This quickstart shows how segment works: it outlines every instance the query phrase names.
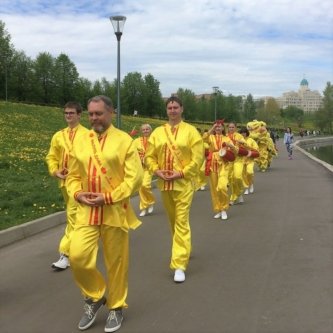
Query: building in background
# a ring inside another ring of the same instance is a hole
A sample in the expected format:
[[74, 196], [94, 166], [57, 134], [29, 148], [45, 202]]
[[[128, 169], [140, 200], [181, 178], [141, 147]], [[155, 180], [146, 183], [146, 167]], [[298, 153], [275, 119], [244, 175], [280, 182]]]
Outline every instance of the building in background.
[[322, 95], [317, 91], [313, 91], [309, 89], [309, 83], [305, 78], [301, 81], [299, 90], [297, 92], [293, 91], [283, 93], [282, 97], [276, 99], [280, 107], [281, 108], [285, 108], [289, 106], [293, 106], [297, 107], [301, 109], [305, 112], [315, 112], [319, 110], [322, 105], [323, 99]]

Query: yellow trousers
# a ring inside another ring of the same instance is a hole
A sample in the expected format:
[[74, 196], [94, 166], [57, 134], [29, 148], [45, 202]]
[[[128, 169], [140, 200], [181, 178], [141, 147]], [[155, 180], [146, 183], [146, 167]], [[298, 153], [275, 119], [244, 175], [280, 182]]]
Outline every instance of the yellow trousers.
[[189, 220], [190, 207], [193, 199], [194, 190], [189, 186], [183, 190], [185, 191], [161, 191], [162, 200], [168, 216], [172, 238], [172, 252], [170, 266], [171, 269], [181, 269], [185, 271], [188, 265], [191, 252], [191, 232]]
[[243, 192], [244, 188], [243, 183], [243, 170], [244, 164], [243, 160], [239, 159], [239, 160], [236, 159], [231, 170], [230, 175], [231, 194], [230, 199], [231, 201], [235, 201]]
[[[96, 301], [102, 298], [106, 291], [107, 307], [110, 309], [121, 307], [127, 307], [126, 300], [128, 289], [128, 263], [129, 259], [128, 238], [128, 233], [120, 228], [104, 225], [76, 225], [72, 237], [69, 257], [74, 279], [84, 297]], [[99, 239], [101, 239], [103, 247], [103, 254], [106, 271], [107, 281], [96, 267]]]
[[141, 186], [139, 190], [140, 204], [139, 203], [140, 210], [146, 209], [147, 208], [155, 203], [155, 198], [152, 192], [151, 184], [152, 180], [152, 176], [149, 172], [148, 170], [144, 170], [143, 181]]
[[199, 170], [199, 172], [196, 181], [196, 190], [197, 190], [201, 187], [206, 185], [207, 183], [207, 178], [205, 174], [205, 160], [204, 162]]
[[223, 210], [227, 210], [229, 207], [228, 182], [230, 165], [228, 164], [223, 164], [219, 169], [217, 173], [212, 171], [209, 176], [210, 190], [211, 195], [212, 205], [214, 212], [220, 212]]
[[253, 183], [254, 177], [254, 162], [253, 160], [249, 160], [251, 161], [247, 161], [244, 165], [243, 172], [243, 184], [245, 188], [249, 188]]
[[74, 229], [76, 212], [77, 207], [77, 203], [74, 199], [74, 198], [68, 196], [66, 187], [61, 187], [61, 191], [65, 202], [66, 208], [66, 222], [67, 220], [65, 231], [59, 245], [59, 253], [62, 253], [69, 257], [69, 253], [72, 233]]

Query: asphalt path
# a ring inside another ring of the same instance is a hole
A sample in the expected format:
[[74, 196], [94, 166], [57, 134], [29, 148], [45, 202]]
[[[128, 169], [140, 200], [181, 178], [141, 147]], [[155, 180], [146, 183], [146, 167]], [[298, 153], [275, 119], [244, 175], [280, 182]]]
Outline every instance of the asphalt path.
[[[124, 312], [125, 319], [119, 332], [126, 333], [211, 333], [333, 333], [333, 267], [332, 262], [333, 232], [333, 174], [296, 150], [293, 160], [289, 161], [280, 139], [278, 158], [274, 159], [271, 168], [265, 173], [255, 173], [255, 194], [244, 196], [246, 203], [230, 207], [228, 221], [213, 220], [209, 190], [196, 192], [191, 211], [193, 250], [184, 284], [175, 284], [169, 265], [171, 242], [169, 229], [158, 191], [155, 190], [157, 202], [153, 215], [142, 218], [143, 226], [130, 234], [130, 260], [128, 308]], [[48, 230], [0, 249], [0, 333], [63, 333], [78, 332], [77, 325], [83, 310], [83, 302], [78, 289], [73, 281], [70, 269], [62, 272], [54, 272], [49, 265], [57, 259], [58, 243], [64, 229], [63, 225]], [[87, 332], [103, 332], [108, 310], [103, 307], [98, 314], [97, 320]], [[138, 197], [131, 200], [138, 213]], [[98, 263], [103, 271], [101, 255]]]

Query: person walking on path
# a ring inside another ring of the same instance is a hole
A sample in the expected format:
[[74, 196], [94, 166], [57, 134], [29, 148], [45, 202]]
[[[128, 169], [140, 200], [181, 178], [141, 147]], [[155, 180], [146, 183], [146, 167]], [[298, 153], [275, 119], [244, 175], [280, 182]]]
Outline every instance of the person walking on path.
[[244, 199], [242, 195], [244, 191], [243, 179], [244, 159], [245, 158], [242, 153], [241, 144], [244, 140], [243, 136], [237, 132], [237, 128], [236, 123], [230, 122], [228, 125], [228, 130], [227, 135], [237, 149], [237, 152], [235, 160], [232, 165], [229, 175], [230, 189], [231, 189], [230, 200], [229, 204], [232, 205], [238, 203], [243, 203]]
[[255, 140], [249, 137], [249, 132], [247, 128], [246, 127], [242, 127], [239, 132], [239, 133], [243, 135], [244, 139], [243, 147], [248, 151], [248, 155], [244, 157], [243, 181], [245, 190], [244, 189], [244, 194], [246, 195], [254, 193], [254, 167], [255, 163], [254, 159], [258, 157], [259, 155], [259, 149], [258, 145]]
[[72, 233], [74, 229], [75, 219], [77, 204], [73, 198], [70, 198], [67, 192], [66, 178], [68, 173], [69, 155], [74, 143], [78, 141], [80, 136], [89, 130], [80, 124], [80, 120], [82, 112], [82, 108], [79, 103], [72, 101], [65, 104], [64, 109], [64, 116], [68, 126], [53, 135], [48, 153], [46, 157], [46, 161], [50, 175], [57, 178], [58, 180], [59, 187], [63, 196], [66, 208], [66, 222], [67, 220], [65, 231], [59, 245], [59, 249], [60, 257], [58, 261], [52, 263], [51, 267], [57, 270], [65, 270], [69, 265], [69, 251]]
[[[206, 161], [205, 174], [209, 177], [210, 189], [213, 210], [215, 213], [214, 218], [225, 220], [228, 218], [227, 212], [229, 208], [229, 197], [228, 190], [230, 169], [232, 168], [232, 162], [234, 159], [237, 152], [231, 140], [225, 135], [224, 124], [224, 120], [217, 120], [214, 124], [211, 129], [204, 133], [203, 138], [204, 142], [208, 145], [209, 152]], [[226, 153], [222, 158], [221, 151]]]
[[292, 160], [293, 146], [292, 148], [293, 140], [293, 135], [292, 131], [290, 127], [287, 127], [285, 132], [284, 135], [284, 143], [286, 146], [286, 147], [288, 154], [288, 159], [291, 160]]
[[165, 124], [156, 128], [151, 135], [146, 153], [145, 162], [150, 172], [158, 176], [157, 185], [160, 190], [163, 203], [167, 213], [170, 225], [172, 237], [172, 250], [170, 267], [174, 272], [174, 281], [179, 283], [185, 281], [185, 272], [188, 265], [191, 251], [191, 233], [189, 217], [190, 209], [195, 189], [195, 182], [203, 162], [204, 154], [203, 140], [200, 134], [194, 126], [186, 123], [182, 120], [183, 106], [182, 102], [177, 96], [172, 96], [166, 102], [166, 110], [169, 121]]
[[[84, 330], [90, 327], [94, 322], [98, 311], [105, 302], [109, 310], [109, 314], [106, 321], [105, 332], [114, 332], [120, 328], [123, 320], [123, 309], [127, 307], [129, 250], [129, 229], [136, 229], [141, 223], [135, 215], [130, 203], [130, 196], [140, 188], [143, 175], [143, 171], [140, 159], [132, 138], [126, 133], [112, 126], [112, 115], [114, 111], [112, 102], [107, 96], [95, 96], [88, 101], [88, 117], [93, 129], [84, 134], [72, 149], [70, 171], [67, 178], [68, 182], [68, 192], [78, 203], [76, 221], [72, 237], [69, 258], [74, 279], [85, 300], [84, 313], [77, 328]], [[106, 275], [106, 280], [96, 266], [99, 241], [101, 239]]]
[[148, 170], [144, 163], [144, 159], [147, 148], [148, 142], [149, 137], [152, 131], [152, 127], [148, 124], [143, 124], [140, 129], [141, 133], [141, 136], [135, 139], [134, 142], [137, 148], [142, 165], [144, 170], [144, 174], [143, 178], [142, 185], [139, 190], [139, 194], [140, 200], [139, 207], [141, 211], [139, 216], [142, 217], [152, 213], [154, 208], [155, 198], [152, 192], [152, 185], [151, 187], [152, 179], [152, 174]]

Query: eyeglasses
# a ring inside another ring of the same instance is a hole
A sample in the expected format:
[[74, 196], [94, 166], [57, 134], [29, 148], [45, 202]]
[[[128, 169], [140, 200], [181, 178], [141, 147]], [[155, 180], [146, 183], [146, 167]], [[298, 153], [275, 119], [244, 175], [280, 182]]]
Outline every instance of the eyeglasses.
[[70, 115], [74, 115], [77, 113], [75, 112], [64, 112], [64, 115], [67, 115], [65, 116]]

